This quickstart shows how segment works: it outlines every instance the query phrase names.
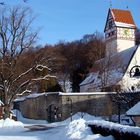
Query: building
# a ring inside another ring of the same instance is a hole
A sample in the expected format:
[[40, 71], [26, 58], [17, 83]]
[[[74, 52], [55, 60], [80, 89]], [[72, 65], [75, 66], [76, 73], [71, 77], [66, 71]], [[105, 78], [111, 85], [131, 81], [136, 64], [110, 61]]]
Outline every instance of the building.
[[106, 54], [105, 58], [102, 59], [97, 61], [93, 67], [92, 70], [86, 78], [80, 85], [80, 91], [83, 92], [104, 91], [129, 90], [127, 89], [137, 90], [139, 87], [140, 78], [139, 80], [140, 72], [140, 47], [135, 45], [135, 34], [136, 26], [130, 11], [128, 10], [113, 9], [109, 9], [107, 18], [104, 31], [105, 32], [106, 50]]
[[135, 125], [140, 127], [140, 102], [139, 102], [136, 104], [126, 112], [126, 115], [131, 117], [131, 119], [132, 117], [135, 123]]
[[[138, 86], [140, 72], [139, 68], [140, 64], [140, 47], [135, 45], [135, 32], [136, 26], [131, 15], [130, 11], [126, 10], [110, 9], [109, 10], [105, 27], [106, 47], [106, 57], [96, 62], [91, 72], [87, 77], [80, 85], [80, 89], [82, 93], [52, 93], [32, 94], [21, 99], [15, 100], [16, 109], [19, 109], [24, 117], [34, 119], [45, 119], [50, 122], [64, 120], [70, 116], [72, 121], [72, 115], [78, 112], [86, 112], [96, 116], [101, 116], [110, 120], [112, 115], [118, 113], [118, 112], [122, 113], [126, 112], [127, 108], [126, 103], [122, 110], [120, 110], [120, 105], [118, 108], [118, 104], [114, 102], [112, 97], [117, 97], [116, 92], [109, 92], [120, 88], [127, 89], [131, 89], [135, 90], [135, 87]], [[108, 91], [106, 92], [96, 92], [98, 91]], [[140, 97], [136, 99], [140, 100]]]
[[133, 19], [131, 14], [130, 11], [126, 10], [113, 9], [109, 9], [107, 18], [104, 31], [105, 32], [106, 46], [106, 55], [112, 55], [114, 53], [118, 53], [130, 48], [134, 46], [135, 46], [135, 32], [136, 26]]

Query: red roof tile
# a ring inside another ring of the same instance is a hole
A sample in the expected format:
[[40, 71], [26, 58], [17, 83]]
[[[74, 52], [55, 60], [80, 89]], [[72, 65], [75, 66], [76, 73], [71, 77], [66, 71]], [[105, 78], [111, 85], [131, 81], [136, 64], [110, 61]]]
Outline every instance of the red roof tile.
[[136, 26], [134, 22], [133, 18], [130, 11], [128, 10], [112, 9], [111, 10], [113, 14], [114, 18], [114, 19], [116, 22], [120, 22], [128, 24], [132, 24], [132, 25]]

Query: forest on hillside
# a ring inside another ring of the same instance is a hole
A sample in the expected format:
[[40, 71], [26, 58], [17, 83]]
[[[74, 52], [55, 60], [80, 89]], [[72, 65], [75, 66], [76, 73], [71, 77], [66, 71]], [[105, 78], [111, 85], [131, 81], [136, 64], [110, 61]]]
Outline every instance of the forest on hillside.
[[[47, 57], [47, 64], [51, 69], [50, 73], [56, 76], [57, 80], [54, 81], [56, 82], [49, 82], [48, 86], [44, 85], [47, 87], [40, 86], [39, 90], [40, 92], [47, 91], [66, 91], [66, 87], [64, 85], [62, 90], [58, 82], [59, 81], [65, 83], [68, 79], [71, 83], [72, 91], [75, 92], [79, 92], [80, 88], [79, 85], [84, 79], [90, 71], [95, 62], [105, 56], [105, 43], [104, 36], [102, 33], [96, 32], [94, 34], [90, 34], [84, 35], [82, 39], [73, 41], [71, 42], [60, 41], [60, 42], [54, 45], [51, 45], [47, 44], [44, 46], [39, 46], [35, 48], [33, 47], [27, 52], [24, 53], [24, 58], [28, 59], [26, 60], [28, 61], [24, 60], [26, 65], [29, 65], [33, 62], [29, 62], [32, 61], [36, 61], [36, 59], [45, 58]], [[136, 45], [140, 44], [140, 30], [138, 29], [137, 28], [136, 35]]]
[[[79, 84], [86, 76], [89, 73], [90, 69], [94, 63], [96, 61], [104, 57], [105, 53], [105, 44], [103, 34], [96, 32], [95, 34], [85, 35], [82, 39], [70, 42], [60, 42], [54, 45], [46, 45], [43, 47], [32, 48], [29, 52], [24, 54], [26, 55], [30, 53], [30, 56], [26, 56], [29, 61], [34, 59], [28, 59], [28, 58], [32, 56], [35, 57], [48, 57], [48, 65], [51, 69], [51, 74], [56, 76], [58, 81], [64, 82], [65, 83], [68, 79], [72, 84], [72, 91], [75, 92], [79, 92]], [[48, 89], [51, 91], [58, 90], [56, 89]], [[63, 87], [62, 91], [66, 91], [65, 87]]]

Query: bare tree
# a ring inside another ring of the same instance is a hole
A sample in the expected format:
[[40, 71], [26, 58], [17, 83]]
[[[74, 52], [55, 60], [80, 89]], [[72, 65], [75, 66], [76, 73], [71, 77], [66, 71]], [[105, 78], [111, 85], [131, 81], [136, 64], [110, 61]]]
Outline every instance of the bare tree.
[[117, 74], [116, 73], [121, 76], [123, 71], [124, 71], [124, 66], [122, 62], [122, 59], [120, 54], [116, 54], [112, 55], [113, 54], [109, 54], [107, 55], [102, 59], [98, 60], [95, 64], [93, 68], [95, 67], [98, 71], [98, 79], [100, 82], [101, 83], [96, 86], [100, 86], [97, 88], [99, 88], [103, 91], [110, 90], [116, 90], [113, 88], [117, 88], [119, 87], [115, 84], [120, 80], [120, 77], [115, 75]]
[[30, 64], [30, 67], [24, 68], [19, 70], [21, 57], [22, 57], [23, 53], [33, 46], [37, 37], [37, 32], [32, 32], [31, 26], [34, 19], [31, 14], [30, 8], [15, 7], [14, 8], [4, 9], [1, 11], [0, 16], [0, 93], [3, 98], [4, 106], [5, 107], [4, 118], [10, 117], [9, 116], [10, 110], [10, 106], [14, 98], [19, 94], [30, 93], [31, 91], [30, 87], [33, 84], [37, 81], [51, 77], [50, 74], [37, 77], [36, 76], [32, 74], [35, 70], [42, 71], [45, 69], [50, 70], [46, 65], [43, 65], [44, 61], [45, 61], [44, 58], [39, 58]]
[[[131, 89], [126, 90], [128, 91], [117, 90], [116, 92], [117, 93], [113, 95], [112, 98], [113, 101], [117, 107], [118, 111], [118, 121], [120, 124], [121, 118], [121, 114], [125, 112], [123, 111], [126, 111], [132, 107], [133, 105], [139, 101], [139, 92], [135, 92]], [[133, 121], [133, 120], [131, 117], [132, 121]]]

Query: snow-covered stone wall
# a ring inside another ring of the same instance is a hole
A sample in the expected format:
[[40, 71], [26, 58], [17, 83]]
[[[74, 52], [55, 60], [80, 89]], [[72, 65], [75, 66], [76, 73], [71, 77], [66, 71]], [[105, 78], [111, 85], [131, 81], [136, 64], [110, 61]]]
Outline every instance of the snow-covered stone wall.
[[[117, 94], [110, 92], [112, 93], [106, 92], [102, 92], [82, 93], [61, 93], [57, 92], [59, 93], [46, 93], [39, 95], [27, 97], [23, 100], [23, 97], [21, 101], [19, 99], [17, 100], [20, 107], [19, 108], [23, 116], [27, 118], [38, 119], [44, 119], [51, 122], [54, 121], [58, 121], [63, 120], [78, 112], [86, 112], [92, 115], [99, 116], [103, 116], [109, 118], [114, 114], [117, 114], [118, 110], [117, 106], [112, 100], [112, 96], [114, 96]], [[124, 113], [128, 110], [125, 108], [123, 108], [123, 113]]]
[[96, 93], [47, 93], [43, 94], [40, 96], [32, 96], [34, 95], [25, 98], [20, 101], [19, 99], [15, 101], [17, 101], [20, 105], [19, 106], [21, 112], [23, 116], [27, 118], [38, 119], [45, 119], [51, 121], [58, 121], [63, 120], [67, 118], [72, 114], [70, 113], [74, 114], [77, 112], [87, 112], [94, 115], [99, 116], [111, 116], [114, 112], [115, 114], [116, 109], [114, 109], [113, 104], [111, 100], [111, 96], [115, 93], [98, 92], [94, 92]]

